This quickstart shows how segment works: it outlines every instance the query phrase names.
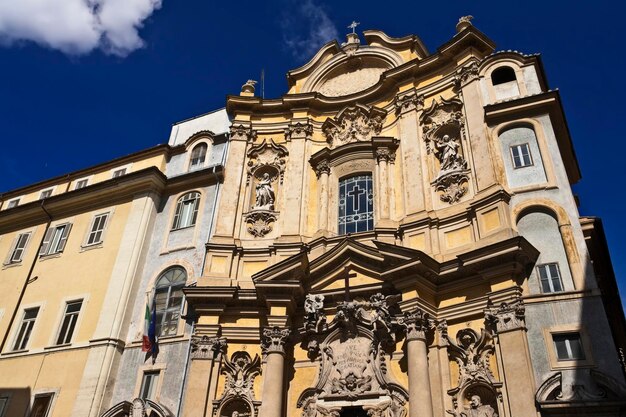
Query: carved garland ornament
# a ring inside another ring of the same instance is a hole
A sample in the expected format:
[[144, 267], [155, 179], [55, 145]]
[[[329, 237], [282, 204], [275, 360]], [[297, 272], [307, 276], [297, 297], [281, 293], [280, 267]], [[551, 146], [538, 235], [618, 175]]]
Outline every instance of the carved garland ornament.
[[336, 147], [350, 142], [365, 141], [371, 140], [372, 136], [378, 135], [381, 132], [384, 119], [386, 115], [386, 111], [375, 107], [369, 107], [359, 104], [354, 105], [356, 106], [344, 108], [334, 119], [329, 118], [323, 123], [322, 130], [326, 137], [330, 147]]
[[423, 113], [420, 118], [423, 129], [424, 138], [428, 154], [433, 154], [439, 163], [439, 170], [432, 183], [436, 191], [441, 193], [440, 200], [452, 204], [458, 202], [468, 191], [469, 172], [467, 162], [463, 156], [462, 139], [465, 135], [465, 127], [462, 112], [462, 102], [457, 99], [448, 100], [441, 98], [439, 103], [433, 101], [430, 108]]
[[261, 373], [261, 360], [257, 354], [253, 359], [246, 351], [238, 351], [233, 353], [230, 359], [226, 358], [220, 373], [226, 376], [226, 381], [223, 393], [221, 397], [213, 402], [213, 415], [223, 417], [253, 417], [258, 414], [258, 409], [260, 405], [260, 401], [256, 401], [254, 397], [254, 378]]

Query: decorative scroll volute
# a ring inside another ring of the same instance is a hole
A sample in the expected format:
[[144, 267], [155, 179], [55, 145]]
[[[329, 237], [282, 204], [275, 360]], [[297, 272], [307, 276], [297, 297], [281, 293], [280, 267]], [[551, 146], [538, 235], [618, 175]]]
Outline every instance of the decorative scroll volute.
[[218, 337], [198, 336], [193, 335], [191, 342], [191, 359], [213, 359], [220, 353], [224, 353], [226, 349], [227, 343], [226, 339]]
[[323, 124], [322, 129], [326, 137], [330, 147], [336, 147], [347, 143], [361, 141], [367, 141], [381, 132], [383, 123], [386, 115], [386, 111], [375, 107], [369, 107], [359, 104], [344, 109], [334, 118], [328, 118]]
[[278, 353], [285, 354], [285, 345], [291, 333], [291, 329], [282, 329], [278, 327], [274, 326], [275, 327], [267, 328], [263, 329], [261, 340], [261, 347], [264, 355], [272, 353]]
[[522, 299], [519, 297], [514, 300], [509, 302], [503, 302], [499, 305], [495, 306], [490, 299], [487, 307], [484, 312], [485, 314], [485, 321], [492, 331], [499, 333], [521, 329], [525, 329], [525, 307]]

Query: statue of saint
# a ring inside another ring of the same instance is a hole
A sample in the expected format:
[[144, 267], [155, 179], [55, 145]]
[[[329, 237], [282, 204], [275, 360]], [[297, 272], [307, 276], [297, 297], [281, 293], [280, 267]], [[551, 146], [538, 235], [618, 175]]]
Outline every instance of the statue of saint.
[[259, 180], [256, 186], [256, 200], [253, 209], [275, 210], [274, 209], [275, 194], [271, 184], [272, 180], [271, 179], [269, 173], [264, 173], [262, 179]]
[[498, 417], [498, 415], [493, 408], [489, 405], [483, 405], [481, 397], [478, 395], [472, 395], [470, 399], [470, 407], [467, 414], [468, 417]]
[[441, 162], [440, 171], [443, 172], [462, 168], [462, 164], [460, 156], [458, 153], [459, 143], [448, 135], [444, 135], [442, 138], [437, 140], [435, 144], [440, 162]]

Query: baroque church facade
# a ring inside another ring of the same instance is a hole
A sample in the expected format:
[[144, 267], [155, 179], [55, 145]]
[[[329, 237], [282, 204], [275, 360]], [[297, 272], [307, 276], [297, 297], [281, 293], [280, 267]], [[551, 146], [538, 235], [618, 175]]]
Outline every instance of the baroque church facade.
[[[451, 40], [429, 53], [416, 35], [395, 39], [376, 29], [347, 35], [346, 43], [329, 42], [308, 63], [287, 73], [289, 91], [277, 100], [255, 96], [255, 81], [245, 83], [239, 95], [227, 97], [226, 108], [174, 124], [169, 143], [91, 168], [3, 194], [0, 209], [0, 250], [7, 254], [0, 275], [0, 416], [187, 417], [428, 417], [435, 416], [496, 417], [571, 415], [626, 416], [625, 320], [600, 219], [580, 216], [571, 186], [581, 177], [558, 92], [548, 87], [539, 55], [495, 51], [495, 44], [471, 24], [469, 17], [461, 19]], [[159, 351], [148, 354], [141, 349], [146, 306], [154, 306]], [[69, 270], [73, 276], [59, 287]]]

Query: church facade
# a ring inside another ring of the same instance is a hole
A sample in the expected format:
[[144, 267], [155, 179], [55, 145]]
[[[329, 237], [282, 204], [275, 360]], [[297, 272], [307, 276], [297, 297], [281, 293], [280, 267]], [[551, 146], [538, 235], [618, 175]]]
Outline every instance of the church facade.
[[[308, 63], [287, 73], [289, 91], [277, 100], [255, 96], [255, 81], [246, 82], [239, 95], [227, 97], [226, 108], [174, 125], [168, 146], [137, 155], [132, 167], [161, 151], [159, 159], [149, 163], [153, 185], [130, 184], [124, 205], [143, 195], [148, 203], [129, 220], [124, 233], [108, 230], [100, 257], [118, 269], [101, 268], [100, 289], [93, 289], [89, 271], [73, 293], [90, 295], [73, 298], [43, 280], [57, 261], [60, 271], [72, 269], [79, 258], [45, 250], [48, 241], [58, 249], [42, 214], [28, 214], [61, 202], [139, 175], [130, 173], [37, 202], [8, 207], [25, 190], [12, 191], [2, 202], [0, 248], [9, 254], [1, 274], [23, 284], [22, 289], [0, 297], [0, 330], [6, 335], [0, 355], [0, 374], [15, 373], [11, 378], [0, 377], [0, 406], [35, 416], [333, 417], [528, 416], [577, 415], [626, 416], [625, 321], [600, 219], [580, 216], [571, 186], [581, 177], [558, 92], [548, 88], [540, 57], [511, 51], [496, 52], [493, 42], [462, 17], [454, 37], [431, 54], [416, 35], [396, 39], [376, 30], [348, 34], [345, 43], [329, 42]], [[67, 304], [62, 323], [72, 301], [108, 297], [77, 313], [77, 336], [61, 339], [51, 316], [47, 335], [33, 308], [44, 317], [52, 293]], [[155, 306], [159, 350], [148, 355], [140, 349], [146, 306]], [[82, 352], [74, 375], [57, 384], [54, 374], [72, 352]], [[36, 377], [19, 377], [19, 366], [40, 366], [56, 355], [57, 364]], [[28, 276], [10, 261], [29, 248], [33, 265]], [[93, 191], [92, 201], [83, 196], [85, 216], [94, 216], [102, 199]], [[38, 249], [19, 240], [29, 226], [42, 241]], [[131, 236], [136, 245], [132, 257], [124, 246]], [[36, 195], [43, 187], [35, 185], [28, 192]], [[18, 391], [29, 385], [34, 392]]]

